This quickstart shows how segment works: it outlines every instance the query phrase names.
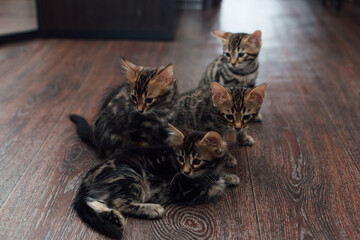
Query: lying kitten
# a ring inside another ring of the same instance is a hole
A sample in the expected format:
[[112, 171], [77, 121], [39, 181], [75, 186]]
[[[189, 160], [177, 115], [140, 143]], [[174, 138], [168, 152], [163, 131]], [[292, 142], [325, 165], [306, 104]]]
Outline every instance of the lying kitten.
[[[191, 92], [181, 95], [176, 101], [174, 108], [175, 113], [174, 117], [171, 121], [174, 125], [186, 128], [190, 128], [205, 131], [215, 131], [223, 135], [231, 131], [236, 131], [237, 135], [237, 144], [245, 146], [250, 146], [254, 144], [253, 138], [247, 134], [246, 129], [249, 123], [255, 120], [261, 107], [264, 98], [267, 85], [263, 84], [253, 88], [247, 88], [225, 87], [218, 83], [212, 82], [211, 88], [203, 89], [197, 89]], [[229, 164], [229, 166], [237, 164], [235, 157]]]
[[[99, 112], [96, 116], [92, 128], [83, 117], [75, 115], [70, 115], [70, 119], [77, 125], [77, 131], [79, 136], [85, 141], [92, 143], [97, 149], [100, 156], [108, 156], [121, 149], [127, 144], [132, 143], [131, 139], [134, 134], [129, 133], [128, 129], [130, 128], [129, 114], [134, 110], [147, 115], [147, 118], [154, 118], [154, 121], [158, 120], [166, 124], [168, 119], [172, 117], [171, 107], [177, 94], [176, 82], [173, 72], [173, 66], [169, 65], [165, 67], [152, 68], [148, 67], [137, 66], [123, 59], [123, 64], [127, 72], [126, 76], [128, 83], [120, 85], [109, 94], [105, 99]], [[146, 146], [150, 142], [144, 141], [134, 143]]]
[[201, 132], [180, 130], [170, 125], [169, 144], [161, 147], [133, 148], [112, 156], [103, 163], [90, 170], [82, 182], [74, 203], [74, 208], [82, 220], [101, 233], [111, 238], [121, 238], [126, 215], [152, 219], [162, 217], [165, 211], [161, 204], [169, 203], [188, 204], [198, 204], [216, 200], [221, 197], [228, 186], [235, 186], [239, 184], [239, 178], [235, 175], [222, 172], [226, 151], [226, 144], [217, 132]]
[[246, 87], [254, 87], [256, 79], [258, 75], [258, 69], [259, 65], [258, 61], [258, 57], [261, 47], [261, 31], [258, 30], [251, 34], [216, 31], [211, 32], [212, 35], [222, 40], [223, 46], [223, 54], [214, 60], [209, 66], [199, 84], [199, 88], [208, 88], [212, 82], [217, 82], [225, 86]]

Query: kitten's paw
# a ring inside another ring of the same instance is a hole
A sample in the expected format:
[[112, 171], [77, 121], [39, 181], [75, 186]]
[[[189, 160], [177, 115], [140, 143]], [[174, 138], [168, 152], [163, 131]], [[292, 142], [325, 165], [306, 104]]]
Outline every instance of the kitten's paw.
[[261, 122], [263, 118], [261, 114], [259, 112], [258, 115], [255, 117], [254, 122]]
[[160, 206], [162, 205], [156, 204], [152, 204], [148, 203], [150, 204], [146, 204], [146, 206], [144, 210], [145, 216], [151, 219], [160, 218], [164, 215], [164, 211], [165, 211], [163, 207]]
[[246, 136], [242, 136], [242, 137], [237, 139], [237, 144], [241, 146], [250, 146], [254, 145], [254, 141], [255, 142], [253, 138], [251, 136], [247, 135]]
[[124, 224], [125, 220], [123, 216], [114, 211], [111, 211], [108, 216], [107, 219], [110, 222], [118, 227], [122, 227]]
[[236, 166], [237, 164], [237, 160], [233, 155], [229, 154], [229, 156], [226, 160], [225, 165], [225, 167], [231, 168]]
[[228, 186], [235, 186], [239, 185], [240, 181], [239, 177], [237, 175], [233, 174], [225, 174], [223, 177], [225, 181]]

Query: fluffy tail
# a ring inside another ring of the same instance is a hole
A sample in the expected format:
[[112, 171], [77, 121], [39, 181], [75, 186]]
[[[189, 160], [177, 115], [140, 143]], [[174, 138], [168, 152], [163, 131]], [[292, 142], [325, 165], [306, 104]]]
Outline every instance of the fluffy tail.
[[86, 199], [86, 194], [85, 186], [81, 186], [73, 205], [74, 208], [80, 218], [91, 227], [102, 234], [110, 238], [115, 239], [121, 239], [122, 235], [124, 222], [124, 218], [121, 213], [113, 209], [109, 209], [106, 204], [96, 200], [92, 201]]
[[91, 127], [86, 120], [86, 119], [81, 116], [73, 114], [72, 113], [69, 117], [72, 122], [75, 123], [77, 131], [78, 136], [85, 142], [90, 145], [94, 145], [92, 143], [92, 129]]

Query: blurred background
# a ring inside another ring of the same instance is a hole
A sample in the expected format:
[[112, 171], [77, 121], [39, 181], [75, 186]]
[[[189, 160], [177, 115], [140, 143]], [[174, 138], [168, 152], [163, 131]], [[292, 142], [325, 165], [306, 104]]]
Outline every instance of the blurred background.
[[[254, 1], [227, 0], [120, 0], [50, 0], [0, 0], [0, 38], [15, 34], [36, 33], [43, 37], [71, 37], [94, 38], [130, 39], [153, 40], [174, 40], [180, 10], [204, 10], [220, 8], [220, 15], [219, 28], [231, 31], [249, 31], [260, 27], [264, 31], [272, 32], [274, 26], [271, 21], [264, 22], [263, 19], [273, 16], [280, 16], [289, 1], [266, 1], [262, 0]], [[315, 0], [314, 2], [321, 3], [324, 7], [341, 11], [343, 5], [349, 4], [354, 1], [334, 0]], [[247, 10], [256, 8], [256, 12]], [[298, 14], [302, 14], [300, 8]], [[190, 24], [197, 24], [195, 21]]]

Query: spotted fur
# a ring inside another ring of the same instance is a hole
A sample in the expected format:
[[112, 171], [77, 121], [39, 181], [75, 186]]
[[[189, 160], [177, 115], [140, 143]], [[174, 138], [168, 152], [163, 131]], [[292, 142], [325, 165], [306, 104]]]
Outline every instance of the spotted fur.
[[223, 54], [215, 59], [209, 66], [199, 84], [200, 89], [209, 87], [212, 82], [217, 82], [223, 85], [239, 87], [254, 87], [258, 73], [259, 68], [258, 57], [261, 47], [261, 32], [258, 30], [252, 34], [223, 32], [219, 31], [213, 31], [212, 35], [222, 40], [223, 46]]
[[[154, 129], [161, 128], [172, 116], [172, 107], [173, 101], [177, 95], [176, 81], [173, 74], [173, 69], [172, 65], [156, 68], [137, 66], [123, 59], [123, 64], [126, 70], [126, 77], [128, 82], [119, 86], [110, 92], [105, 98], [99, 112], [96, 116], [92, 126], [86, 126], [89, 124], [82, 117], [75, 115], [70, 116], [71, 120], [77, 124], [77, 130], [80, 137], [86, 141], [93, 143], [101, 156], [108, 156], [131, 144], [137, 144], [143, 146], [147, 146], [150, 142], [154, 144], [161, 142], [165, 139], [155, 139], [151, 136], [145, 136], [147, 132], [142, 132], [140, 126], [133, 123], [134, 120], [143, 126], [147, 124], [137, 120], [145, 118], [149, 126], [151, 125]], [[130, 118], [131, 112], [139, 112]]]
[[124, 225], [124, 215], [153, 219], [162, 217], [164, 210], [161, 205], [166, 203], [189, 204], [198, 204], [217, 200], [221, 197], [228, 186], [236, 186], [239, 182], [239, 178], [233, 174], [228, 174], [222, 171], [225, 161], [224, 157], [227, 151], [226, 144], [216, 132], [202, 132], [181, 130], [169, 125], [168, 145], [141, 148], [137, 147], [126, 150], [120, 154], [114, 155], [109, 158], [103, 163], [90, 170], [82, 182], [74, 203], [74, 207], [79, 216], [90, 226], [111, 238], [121, 238]]

